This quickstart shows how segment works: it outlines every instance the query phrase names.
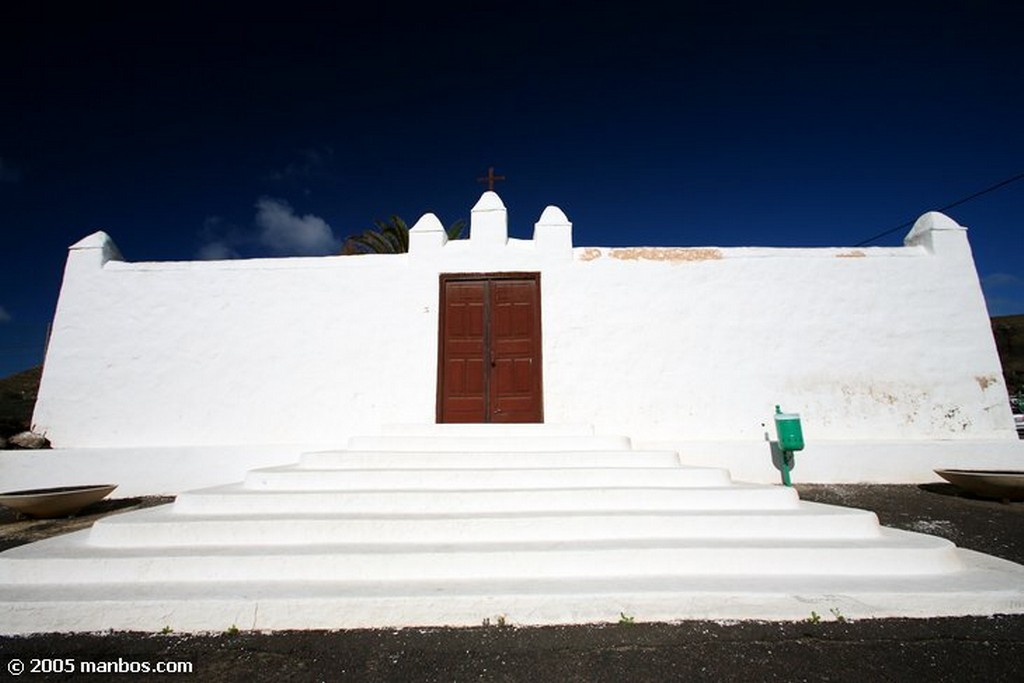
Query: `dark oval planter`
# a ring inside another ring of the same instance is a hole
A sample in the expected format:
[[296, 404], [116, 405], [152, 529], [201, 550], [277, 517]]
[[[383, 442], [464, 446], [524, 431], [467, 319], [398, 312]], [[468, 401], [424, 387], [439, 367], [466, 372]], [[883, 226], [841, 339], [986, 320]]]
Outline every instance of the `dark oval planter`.
[[70, 486], [14, 491], [0, 493], [0, 504], [11, 508], [25, 515], [38, 518], [53, 518], [71, 515], [86, 506], [102, 499], [111, 493], [118, 485], [92, 485]]
[[935, 469], [936, 474], [953, 484], [969, 492], [981, 497], [998, 499], [1006, 501], [1015, 501], [1024, 500], [1024, 471], [1005, 470]]

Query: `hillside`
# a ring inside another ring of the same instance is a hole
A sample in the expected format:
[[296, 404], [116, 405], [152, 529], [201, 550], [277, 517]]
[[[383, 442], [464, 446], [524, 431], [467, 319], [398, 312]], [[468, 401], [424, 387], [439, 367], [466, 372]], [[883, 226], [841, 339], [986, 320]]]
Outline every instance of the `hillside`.
[[1024, 391], [1024, 315], [1013, 315], [992, 318], [992, 325], [994, 336], [1003, 368], [1003, 372], [1009, 392], [1012, 394]]
[[41, 374], [41, 367], [35, 367], [4, 378], [0, 380], [0, 438], [7, 437], [30, 428], [32, 413], [36, 398]]

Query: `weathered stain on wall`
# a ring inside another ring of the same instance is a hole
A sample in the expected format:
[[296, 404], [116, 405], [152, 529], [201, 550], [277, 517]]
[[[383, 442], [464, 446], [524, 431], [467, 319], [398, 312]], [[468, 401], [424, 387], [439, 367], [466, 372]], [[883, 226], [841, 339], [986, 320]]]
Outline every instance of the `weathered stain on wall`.
[[864, 252], [860, 250], [852, 250], [843, 252], [836, 255], [837, 258], [862, 258], [866, 256]]
[[998, 378], [994, 376], [990, 375], [985, 375], [983, 376], [976, 376], [975, 379], [979, 386], [984, 392], [988, 387], [998, 383]]
[[931, 420], [934, 427], [939, 430], [952, 433], [961, 432], [965, 432], [972, 426], [972, 420], [959, 406], [949, 405], [937, 405], [932, 408]]
[[716, 248], [643, 247], [629, 248], [612, 249], [609, 254], [613, 258], [623, 260], [642, 260], [665, 261], [674, 263], [711, 260], [718, 260], [723, 258], [722, 251]]
[[[975, 428], [977, 415], [971, 407], [940, 399], [937, 394], [924, 388], [877, 381], [863, 384], [846, 383], [838, 387], [845, 415], [840, 417], [859, 416], [871, 416], [864, 424], [870, 430], [870, 421], [896, 420], [906, 429], [918, 430], [937, 435], [958, 435], [966, 433]], [[974, 378], [983, 389], [999, 381], [994, 375], [981, 375]], [[984, 412], [1003, 409], [1002, 404], [983, 407]], [[870, 438], [872, 432], [868, 431], [863, 436]]]
[[839, 387], [845, 412], [850, 415], [879, 415], [878, 410], [890, 414], [906, 427], [911, 427], [917, 424], [923, 407], [930, 404], [929, 391], [896, 384], [886, 385], [876, 382], [865, 384], [845, 384]]
[[601, 250], [597, 248], [593, 248], [587, 247], [579, 257], [580, 261], [591, 261], [600, 258], [602, 254]]

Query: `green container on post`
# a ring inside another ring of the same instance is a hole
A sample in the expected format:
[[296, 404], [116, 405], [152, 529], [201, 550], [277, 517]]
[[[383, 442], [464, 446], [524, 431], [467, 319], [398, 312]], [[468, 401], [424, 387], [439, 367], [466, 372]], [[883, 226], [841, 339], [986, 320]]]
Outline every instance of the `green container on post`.
[[784, 486], [791, 486], [790, 471], [793, 466], [793, 452], [804, 449], [804, 443], [799, 414], [793, 413], [782, 413], [780, 407], [776, 404], [776, 412], [774, 416], [778, 441], [778, 447], [781, 452], [781, 458], [780, 467]]
[[779, 448], [783, 451], [798, 451], [804, 449], [804, 443], [799, 413], [782, 413], [780, 407], [776, 404], [776, 413], [774, 417], [778, 438]]

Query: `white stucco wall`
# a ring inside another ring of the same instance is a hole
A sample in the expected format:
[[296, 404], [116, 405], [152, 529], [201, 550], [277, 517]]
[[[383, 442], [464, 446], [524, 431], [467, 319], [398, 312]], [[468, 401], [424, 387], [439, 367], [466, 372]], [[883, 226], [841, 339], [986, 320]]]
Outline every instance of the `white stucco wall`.
[[470, 239], [447, 243], [440, 222], [428, 213], [411, 232], [411, 254], [162, 263], [125, 263], [106, 234], [97, 233], [71, 247], [33, 422], [58, 447], [139, 447], [337, 443], [386, 423], [435, 421], [439, 273], [541, 272], [545, 421], [594, 424], [598, 430], [653, 442], [734, 441], [763, 443], [775, 404], [802, 415], [806, 442], [837, 440], [1015, 440], [1003, 379], [965, 229], [941, 214], [925, 214], [900, 248], [572, 248], [571, 223], [553, 206], [544, 212], [532, 240], [508, 240], [505, 208], [496, 194], [488, 192], [473, 210]]

